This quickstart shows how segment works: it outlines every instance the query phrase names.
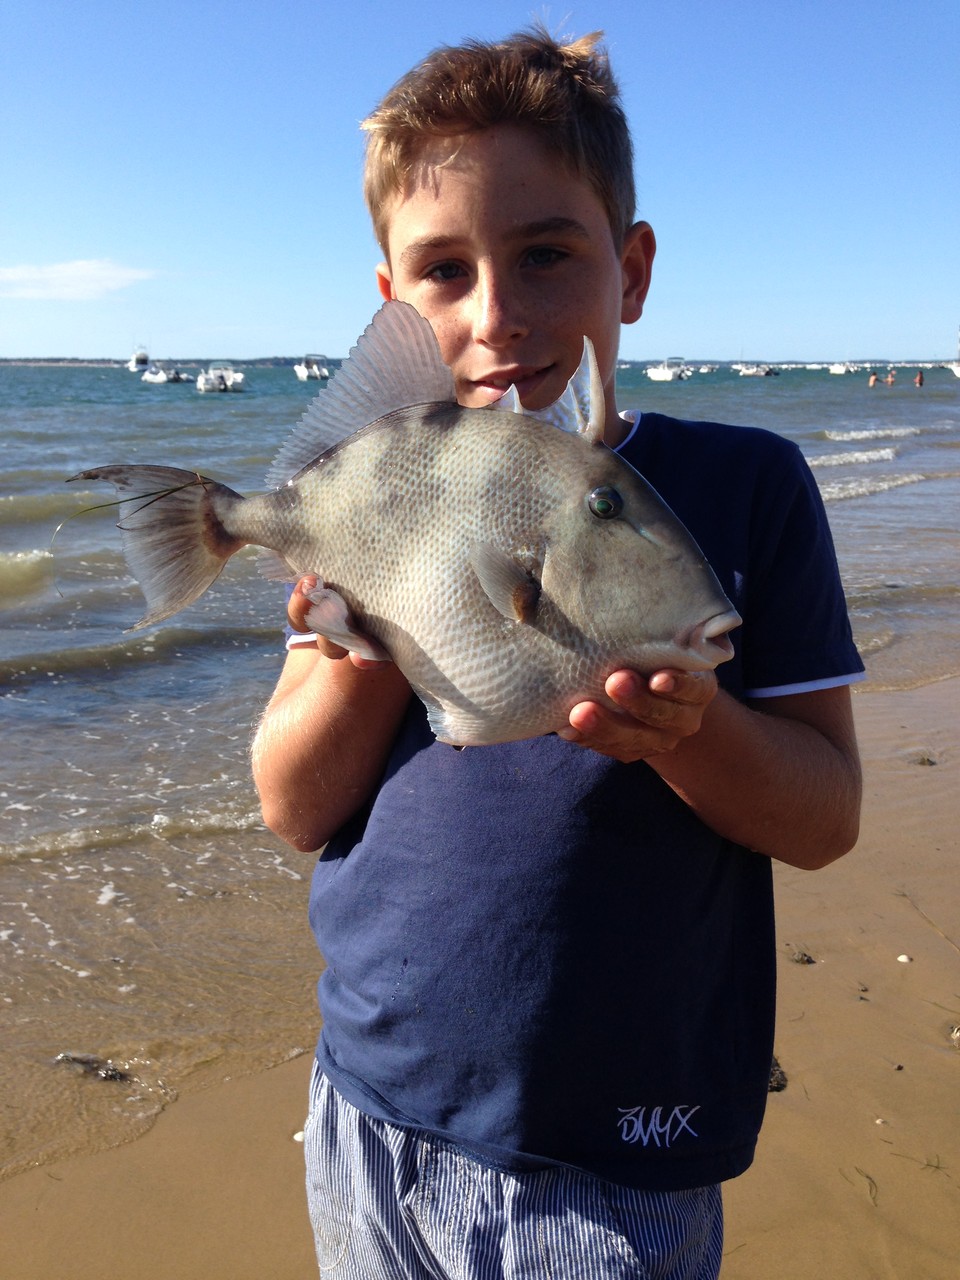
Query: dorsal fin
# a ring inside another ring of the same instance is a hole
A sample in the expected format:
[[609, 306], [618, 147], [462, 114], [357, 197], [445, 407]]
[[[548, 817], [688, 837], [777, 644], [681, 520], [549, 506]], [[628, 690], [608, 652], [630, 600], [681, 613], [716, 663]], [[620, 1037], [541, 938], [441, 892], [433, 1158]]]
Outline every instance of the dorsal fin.
[[593, 443], [602, 442], [605, 426], [605, 400], [602, 382], [592, 342], [584, 337], [584, 349], [580, 364], [557, 401], [541, 410], [525, 410], [520, 402], [514, 385], [490, 407], [528, 415], [563, 430], [583, 435]]
[[266, 477], [267, 485], [276, 489], [331, 447], [391, 411], [417, 404], [456, 401], [453, 375], [443, 361], [431, 325], [409, 304], [390, 300], [381, 307], [326, 388], [316, 396], [277, 455]]

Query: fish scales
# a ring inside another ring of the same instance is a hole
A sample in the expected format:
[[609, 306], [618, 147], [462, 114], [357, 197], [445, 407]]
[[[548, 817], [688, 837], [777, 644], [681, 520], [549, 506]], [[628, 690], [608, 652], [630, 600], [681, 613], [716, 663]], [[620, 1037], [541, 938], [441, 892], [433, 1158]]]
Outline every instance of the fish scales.
[[[553, 731], [566, 724], [571, 707], [586, 697], [604, 701], [603, 682], [615, 669], [709, 669], [733, 655], [727, 633], [740, 622], [689, 533], [641, 476], [602, 444], [603, 397], [590, 346], [564, 400], [540, 416], [497, 405], [479, 410], [459, 407], [430, 328], [406, 303], [387, 302], [327, 390], [322, 391], [274, 465], [271, 492], [246, 498], [215, 482], [169, 468], [108, 467], [82, 473], [83, 478], [111, 480], [119, 489], [125, 552], [148, 600], [148, 612], [138, 625], [161, 621], [199, 596], [235, 549], [250, 543], [272, 550], [289, 581], [310, 573], [322, 579], [308, 620], [314, 629], [350, 649], [392, 657], [425, 704], [436, 736], [459, 745], [508, 741]], [[418, 400], [418, 388], [443, 399]], [[582, 414], [589, 381], [589, 417]]]
[[[358, 626], [374, 635], [424, 691], [454, 680], [465, 705], [484, 700], [484, 684], [503, 657], [483, 633], [483, 618], [500, 635], [517, 627], [494, 609], [468, 564], [469, 547], [483, 539], [513, 550], [532, 544], [535, 527], [556, 495], [532, 484], [540, 451], [532, 447], [533, 439], [518, 442], [514, 416], [473, 410], [474, 415], [438, 425], [415, 417], [406, 425], [394, 419], [365, 437], [362, 449], [342, 451], [336, 493], [331, 493], [323, 465], [298, 478], [303, 523], [311, 529], [336, 530], [336, 537], [282, 548], [295, 575], [321, 570], [325, 583], [344, 598]], [[274, 529], [262, 535], [230, 525], [231, 530], [248, 540], [280, 542]], [[488, 462], [492, 450], [496, 457], [501, 436], [508, 446], [502, 450], [503, 467], [491, 474]], [[391, 486], [374, 484], [389, 457]], [[385, 540], [380, 532], [389, 520], [390, 535]]]

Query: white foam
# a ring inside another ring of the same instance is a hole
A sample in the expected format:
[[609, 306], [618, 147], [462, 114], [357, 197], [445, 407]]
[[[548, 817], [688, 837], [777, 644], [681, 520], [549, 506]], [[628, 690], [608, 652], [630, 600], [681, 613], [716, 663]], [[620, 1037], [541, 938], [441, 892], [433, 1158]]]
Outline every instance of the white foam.
[[884, 439], [897, 439], [921, 435], [921, 428], [911, 427], [898, 427], [896, 428], [868, 429], [858, 429], [847, 431], [827, 430], [822, 433], [826, 439], [837, 442], [849, 442]]
[[902, 475], [877, 478], [860, 477], [856, 479], [836, 481], [820, 485], [821, 494], [825, 502], [869, 496], [907, 485], [922, 483], [927, 478], [923, 474], [911, 473]]
[[849, 451], [841, 453], [813, 456], [807, 460], [811, 468], [820, 467], [869, 464], [874, 462], [893, 461], [897, 455], [896, 447], [886, 447], [874, 450]]

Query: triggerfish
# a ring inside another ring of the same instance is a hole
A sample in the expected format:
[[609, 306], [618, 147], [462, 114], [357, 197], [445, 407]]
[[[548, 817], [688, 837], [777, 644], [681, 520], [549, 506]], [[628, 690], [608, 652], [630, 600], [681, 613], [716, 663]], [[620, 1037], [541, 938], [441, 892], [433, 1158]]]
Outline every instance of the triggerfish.
[[308, 624], [317, 632], [370, 658], [392, 658], [428, 709], [431, 728], [440, 740], [461, 746], [517, 740], [559, 730], [579, 700], [606, 701], [604, 681], [614, 670], [711, 669], [733, 655], [728, 632], [741, 622], [691, 535], [646, 481], [603, 442], [604, 394], [591, 344], [585, 340], [582, 364], [557, 403], [536, 414], [523, 411], [515, 392], [487, 408], [462, 408], [430, 325], [407, 303], [387, 302], [326, 388], [313, 401], [267, 474], [268, 493], [245, 497], [197, 472], [160, 466], [114, 465], [85, 470], [73, 479], [112, 481], [119, 493], [123, 550], [149, 606], [137, 628], [161, 621], [191, 603], [214, 581], [230, 556], [248, 543], [271, 551], [270, 575], [293, 581], [308, 573], [318, 577]]

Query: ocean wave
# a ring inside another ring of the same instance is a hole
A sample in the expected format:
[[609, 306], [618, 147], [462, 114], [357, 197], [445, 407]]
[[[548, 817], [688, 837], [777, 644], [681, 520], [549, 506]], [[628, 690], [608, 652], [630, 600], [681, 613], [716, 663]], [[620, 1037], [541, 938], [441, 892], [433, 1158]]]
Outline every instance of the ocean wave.
[[87, 828], [76, 826], [39, 833], [18, 841], [0, 844], [0, 866], [27, 861], [57, 861], [65, 854], [88, 853], [98, 850], [142, 846], [145, 841], [157, 840], [170, 843], [187, 838], [216, 837], [219, 842], [229, 841], [230, 835], [264, 829], [262, 816], [257, 809], [239, 806], [226, 806], [214, 812], [181, 808], [176, 813], [156, 812], [148, 820], [139, 822], [121, 821]]
[[891, 580], [862, 584], [848, 590], [846, 596], [848, 607], [851, 611], [862, 612], [882, 611], [888, 615], [892, 609], [939, 609], [952, 604], [960, 599], [960, 584], [950, 582], [924, 583], [904, 581]]
[[872, 450], [848, 451], [834, 454], [818, 455], [808, 458], [808, 464], [811, 468], [822, 467], [852, 465], [862, 465], [895, 460], [897, 456], [897, 451], [895, 447], [886, 447]]
[[51, 528], [51, 535], [56, 524], [80, 510], [75, 496], [68, 491], [63, 492], [8, 494], [0, 495], [0, 525], [10, 525], [23, 523], [49, 521]]
[[29, 550], [10, 553], [0, 553], [0, 606], [6, 607], [23, 601], [49, 588], [53, 573], [53, 557], [50, 551]]
[[818, 438], [833, 441], [838, 443], [888, 439], [898, 439], [918, 436], [922, 434], [921, 428], [904, 426], [878, 429], [861, 429], [845, 431], [827, 429], [817, 433]]
[[264, 625], [224, 628], [219, 618], [219, 629], [202, 628], [166, 627], [144, 635], [122, 637], [114, 641], [98, 641], [88, 644], [76, 644], [77, 633], [70, 633], [71, 646], [64, 644], [64, 633], [58, 633], [57, 648], [39, 650], [0, 659], [0, 681], [15, 682], [19, 688], [32, 681], [48, 683], [51, 677], [94, 671], [116, 672], [122, 669], [177, 659], [187, 650], [201, 650], [206, 654], [222, 650], [258, 646], [278, 651], [282, 643], [280, 626], [276, 620]]
[[923, 483], [928, 477], [921, 473], [912, 473], [895, 476], [876, 477], [864, 476], [851, 479], [820, 483], [820, 491], [824, 502], [836, 501], [869, 496], [905, 486]]

